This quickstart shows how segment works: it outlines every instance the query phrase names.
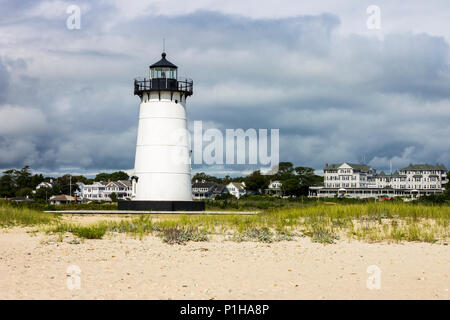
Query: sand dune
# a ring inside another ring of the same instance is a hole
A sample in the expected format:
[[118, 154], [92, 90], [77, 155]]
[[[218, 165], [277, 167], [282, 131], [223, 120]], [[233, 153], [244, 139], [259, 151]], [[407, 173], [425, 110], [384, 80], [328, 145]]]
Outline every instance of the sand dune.
[[[391, 244], [384, 243], [372, 244], [354, 241], [343, 241], [330, 245], [311, 243], [308, 237], [295, 241], [266, 244], [253, 242], [234, 243], [217, 236], [209, 242], [168, 245], [152, 235], [140, 241], [123, 234], [115, 234], [100, 240], [80, 240], [68, 235], [59, 243], [55, 237], [40, 233], [26, 233], [32, 229], [14, 228], [0, 230], [0, 299], [449, 299], [450, 247], [440, 244], [413, 243]], [[366, 283], [368, 276], [367, 267], [374, 264], [381, 269], [381, 289], [368, 290]], [[76, 287], [75, 275], [68, 275], [68, 266], [80, 267], [80, 288], [69, 290], [68, 284]]]

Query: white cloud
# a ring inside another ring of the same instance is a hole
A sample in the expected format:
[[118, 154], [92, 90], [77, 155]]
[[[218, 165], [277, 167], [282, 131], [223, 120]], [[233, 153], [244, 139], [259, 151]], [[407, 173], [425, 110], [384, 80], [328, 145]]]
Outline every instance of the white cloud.
[[36, 17], [48, 19], [59, 19], [63, 18], [63, 19], [67, 18], [70, 14], [67, 14], [67, 8], [72, 5], [79, 5], [81, 9], [83, 14], [87, 13], [90, 7], [88, 3], [75, 3], [72, 1], [65, 1], [55, 0], [53, 1], [45, 1], [39, 2], [26, 11], [26, 16], [31, 17]]
[[0, 136], [17, 137], [22, 137], [28, 135], [32, 135], [40, 133], [48, 129], [45, 116], [41, 110], [34, 108], [28, 108], [20, 106], [8, 105], [0, 105]]

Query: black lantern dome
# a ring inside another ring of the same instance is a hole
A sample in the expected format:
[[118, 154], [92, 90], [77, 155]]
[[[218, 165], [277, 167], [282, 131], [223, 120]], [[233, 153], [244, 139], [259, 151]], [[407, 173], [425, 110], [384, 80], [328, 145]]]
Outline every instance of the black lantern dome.
[[171, 61], [166, 60], [166, 53], [164, 52], [161, 54], [162, 58], [162, 59], [155, 63], [150, 66], [150, 68], [161, 67], [177, 68], [177, 66], [170, 62]]
[[143, 93], [149, 93], [156, 90], [160, 96], [161, 91], [171, 91], [171, 98], [174, 92], [178, 92], [186, 97], [192, 95], [193, 91], [193, 81], [190, 79], [178, 79], [177, 66], [166, 59], [166, 53], [163, 51], [161, 60], [151, 65], [150, 66], [150, 79], [135, 79], [134, 86], [134, 94], [139, 96], [142, 98]]

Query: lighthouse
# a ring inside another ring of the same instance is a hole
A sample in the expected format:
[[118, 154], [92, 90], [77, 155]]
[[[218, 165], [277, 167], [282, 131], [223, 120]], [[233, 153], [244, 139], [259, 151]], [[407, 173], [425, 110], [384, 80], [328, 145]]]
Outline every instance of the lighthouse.
[[166, 59], [166, 53], [163, 52], [160, 60], [150, 66], [148, 78], [135, 78], [134, 83], [134, 94], [140, 98], [139, 119], [135, 159], [134, 175], [132, 179], [132, 185], [134, 197], [133, 201], [119, 201], [119, 210], [149, 210], [172, 211], [191, 211], [204, 210], [204, 203], [192, 200], [191, 183], [190, 148], [187, 127], [186, 101], [193, 93], [193, 80], [178, 77], [178, 67]]

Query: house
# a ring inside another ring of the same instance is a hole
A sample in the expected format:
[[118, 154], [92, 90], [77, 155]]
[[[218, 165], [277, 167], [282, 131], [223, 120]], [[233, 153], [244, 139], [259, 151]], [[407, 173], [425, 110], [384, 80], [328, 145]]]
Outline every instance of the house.
[[77, 196], [83, 201], [111, 201], [110, 194], [115, 193], [118, 199], [125, 199], [132, 198], [132, 185], [131, 181], [125, 180], [119, 180], [117, 181], [111, 181], [105, 182], [101, 181], [86, 185], [84, 183], [78, 182], [79, 191], [76, 192]]
[[225, 185], [220, 184], [213, 182], [208, 182], [204, 180], [200, 182], [196, 181], [196, 182], [192, 184], [192, 196], [194, 200], [203, 199], [214, 199], [218, 196], [225, 193], [228, 193], [228, 190], [227, 190]]
[[192, 184], [192, 196], [194, 200], [201, 199], [213, 199], [214, 197], [214, 192], [217, 186], [217, 184], [213, 182], [208, 182], [204, 180], [200, 182], [196, 181], [196, 182]]
[[364, 188], [368, 187], [376, 181], [374, 180], [376, 171], [369, 166], [362, 164], [343, 163], [341, 164], [333, 164], [324, 168], [324, 186], [328, 188]]
[[225, 185], [219, 184], [218, 183], [215, 190], [214, 191], [214, 195], [213, 193], [214, 199], [218, 196], [222, 195], [223, 194], [227, 194], [228, 192], [228, 190]]
[[107, 182], [103, 182], [102, 181], [98, 182], [95, 182], [86, 186], [84, 183], [78, 182], [77, 185], [79, 186], [79, 190], [76, 193], [79, 198], [83, 201], [107, 201], [110, 199], [104, 194], [106, 187]]
[[[447, 170], [443, 164], [439, 165], [419, 164], [415, 165], [411, 164], [409, 166], [399, 170], [399, 175], [404, 179], [400, 181], [402, 187], [406, 189], [427, 190], [443, 190], [445, 186], [443, 185], [448, 183], [447, 174]], [[390, 182], [398, 186], [398, 180]]]
[[243, 182], [230, 182], [226, 187], [229, 193], [239, 199], [242, 196], [246, 194], [245, 183]]
[[52, 188], [53, 186], [54, 185], [50, 182], [42, 182], [38, 184], [35, 189], [38, 190], [41, 188]]
[[120, 180], [116, 181], [111, 181], [106, 184], [104, 194], [109, 198], [112, 193], [116, 193], [117, 199], [121, 199], [123, 200], [132, 198], [132, 182], [128, 180]]
[[282, 189], [281, 191], [282, 184], [280, 181], [276, 180], [277, 181], [270, 181], [270, 182], [267, 189], [264, 190], [265, 193], [269, 195], [282, 196]]
[[55, 205], [64, 204], [73, 203], [76, 201], [76, 197], [74, 197], [67, 195], [56, 195], [58, 196], [53, 196], [49, 199], [51, 204], [57, 204]]
[[355, 198], [367, 198], [390, 197], [402, 196], [412, 198], [422, 195], [428, 195], [442, 193], [444, 189], [444, 184], [448, 183], [446, 168], [442, 165], [417, 164], [417, 165], [410, 164], [409, 166], [389, 174], [382, 171], [378, 173], [368, 165], [360, 164], [343, 163], [339, 164], [326, 165], [324, 169], [324, 186], [309, 187], [309, 197], [330, 197], [339, 196]]
[[28, 198], [28, 196], [26, 197], [18, 197], [8, 198], [7, 200], [11, 201], [20, 202], [33, 202], [33, 200]]

